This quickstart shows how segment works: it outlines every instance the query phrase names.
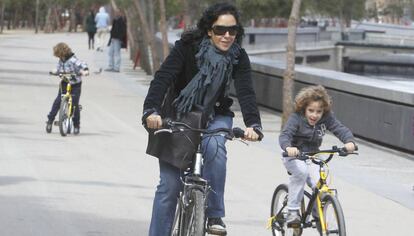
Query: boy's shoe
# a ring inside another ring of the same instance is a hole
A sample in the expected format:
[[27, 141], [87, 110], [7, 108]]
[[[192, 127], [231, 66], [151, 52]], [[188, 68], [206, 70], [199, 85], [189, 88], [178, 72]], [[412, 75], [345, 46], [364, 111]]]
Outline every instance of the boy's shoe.
[[47, 133], [51, 133], [52, 129], [53, 121], [47, 121], [46, 124], [46, 131]]
[[215, 235], [225, 236], [227, 233], [226, 229], [226, 225], [224, 223], [221, 218], [208, 218], [207, 227], [207, 233]]
[[288, 215], [286, 221], [288, 227], [296, 228], [300, 227], [301, 219], [298, 211], [294, 210], [289, 210]]
[[74, 134], [77, 135], [79, 134], [80, 130], [80, 128], [78, 127], [74, 127]]

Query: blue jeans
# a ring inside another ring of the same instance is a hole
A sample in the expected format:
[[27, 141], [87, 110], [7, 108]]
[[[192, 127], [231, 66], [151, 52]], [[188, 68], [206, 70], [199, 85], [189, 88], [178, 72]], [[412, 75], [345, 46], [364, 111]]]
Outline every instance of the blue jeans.
[[108, 69], [113, 69], [118, 71], [120, 70], [121, 60], [121, 40], [112, 38], [114, 39], [111, 39], [111, 42], [108, 53], [109, 59]]
[[[160, 182], [157, 188], [154, 199], [153, 206], [152, 216], [149, 233], [150, 236], [169, 236], [171, 230], [179, 194], [183, 187], [180, 178], [184, 173], [179, 169], [161, 160], [159, 161], [160, 173]], [[225, 213], [224, 200], [224, 193], [226, 174], [227, 151], [225, 146], [226, 140], [223, 136], [212, 136], [208, 137], [204, 136], [202, 142], [204, 163], [203, 172], [203, 176], [209, 183], [212, 188], [208, 196], [208, 206], [206, 213], [206, 217], [224, 217]], [[209, 122], [208, 129], [225, 128], [231, 128], [233, 123], [232, 117], [219, 115]]]

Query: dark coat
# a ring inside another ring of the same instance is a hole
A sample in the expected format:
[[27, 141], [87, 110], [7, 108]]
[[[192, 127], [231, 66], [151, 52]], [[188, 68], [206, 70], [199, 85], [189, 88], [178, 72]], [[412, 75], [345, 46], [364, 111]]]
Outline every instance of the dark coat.
[[89, 33], [96, 33], [97, 30], [95, 20], [95, 16], [93, 14], [89, 14], [87, 18], [86, 19], [86, 31]]
[[121, 16], [116, 16], [113, 21], [112, 26], [110, 33], [110, 39], [108, 45], [110, 44], [111, 39], [119, 39], [121, 42], [121, 48], [126, 48], [127, 44], [127, 35], [126, 20], [125, 18]]
[[[199, 42], [185, 42], [182, 40], [178, 40], [169, 55], [162, 64], [160, 69], [156, 72], [154, 78], [151, 83], [147, 96], [144, 103], [144, 112], [153, 110], [161, 114], [161, 106], [167, 90], [174, 81], [176, 95], [188, 84], [198, 71], [195, 56], [198, 50]], [[261, 126], [260, 116], [256, 102], [256, 96], [252, 86], [251, 75], [251, 68], [248, 56], [244, 49], [242, 49], [238, 60], [238, 64], [233, 67], [233, 75], [234, 85], [243, 116], [244, 122], [247, 127], [256, 126]], [[224, 90], [216, 102], [215, 111], [216, 114], [234, 116], [230, 109], [233, 101], [230, 97], [224, 97]]]

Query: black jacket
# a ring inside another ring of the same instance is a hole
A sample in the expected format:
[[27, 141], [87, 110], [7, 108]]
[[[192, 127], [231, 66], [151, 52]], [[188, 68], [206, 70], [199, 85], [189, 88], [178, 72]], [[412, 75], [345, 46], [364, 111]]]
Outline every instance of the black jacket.
[[[144, 103], [144, 112], [153, 110], [160, 113], [163, 100], [167, 90], [174, 81], [176, 95], [185, 87], [198, 71], [196, 63], [195, 55], [198, 51], [199, 42], [185, 42], [179, 39], [170, 53], [154, 76]], [[244, 49], [242, 49], [238, 60], [238, 64], [233, 67], [233, 78], [237, 96], [243, 116], [244, 122], [247, 127], [258, 125], [261, 127], [260, 115], [256, 103], [256, 96], [252, 86], [251, 75], [251, 68], [248, 56]], [[215, 112], [218, 114], [234, 116], [234, 113], [230, 111], [230, 106], [234, 103], [232, 99], [221, 94], [216, 103]]]
[[116, 16], [113, 21], [112, 26], [110, 33], [110, 39], [108, 43], [109, 46], [111, 39], [118, 39], [120, 40], [122, 44], [121, 46], [122, 48], [126, 48], [127, 35], [126, 22], [125, 18], [121, 16]]

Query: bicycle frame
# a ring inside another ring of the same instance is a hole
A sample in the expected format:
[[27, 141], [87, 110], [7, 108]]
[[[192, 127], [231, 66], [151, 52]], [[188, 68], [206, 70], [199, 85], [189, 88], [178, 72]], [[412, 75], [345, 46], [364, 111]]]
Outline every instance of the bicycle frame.
[[[70, 83], [68, 81], [66, 87], [66, 92], [65, 94], [61, 93], [61, 101], [64, 99], [67, 99], [68, 101], [69, 108], [68, 110], [68, 114], [67, 114], [69, 118], [71, 118], [73, 114], [72, 97], [71, 93], [72, 87]], [[62, 86], [61, 88], [61, 92], [63, 91]]]

